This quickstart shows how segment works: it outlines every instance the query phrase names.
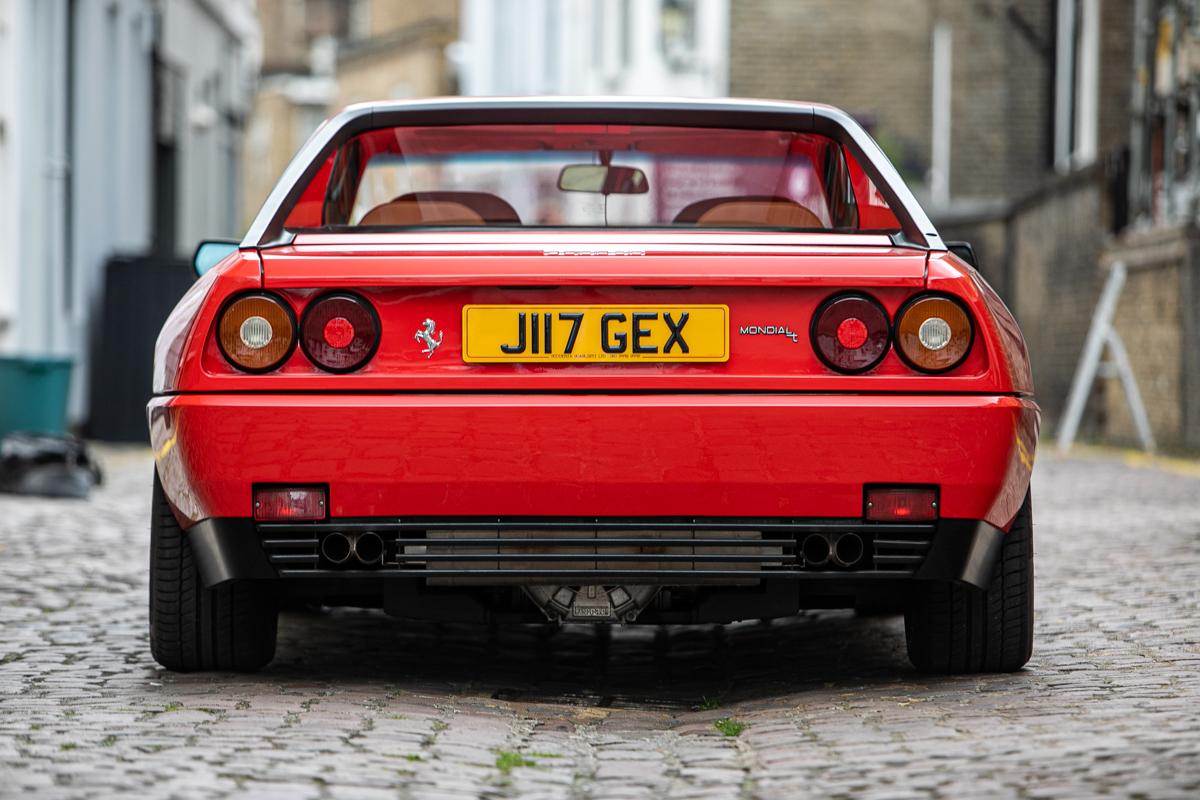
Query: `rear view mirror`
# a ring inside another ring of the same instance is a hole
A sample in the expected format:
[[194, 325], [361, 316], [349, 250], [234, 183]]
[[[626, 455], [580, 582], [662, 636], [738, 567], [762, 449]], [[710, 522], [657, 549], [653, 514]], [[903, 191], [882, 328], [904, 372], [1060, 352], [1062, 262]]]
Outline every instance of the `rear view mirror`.
[[559, 174], [558, 187], [561, 191], [598, 193], [606, 195], [613, 194], [639, 194], [648, 192], [648, 179], [643, 171], [633, 167], [587, 164], [566, 165]]
[[197, 277], [202, 276], [228, 255], [239, 248], [239, 242], [232, 240], [205, 240], [200, 242], [194, 253], [192, 261], [194, 271]]

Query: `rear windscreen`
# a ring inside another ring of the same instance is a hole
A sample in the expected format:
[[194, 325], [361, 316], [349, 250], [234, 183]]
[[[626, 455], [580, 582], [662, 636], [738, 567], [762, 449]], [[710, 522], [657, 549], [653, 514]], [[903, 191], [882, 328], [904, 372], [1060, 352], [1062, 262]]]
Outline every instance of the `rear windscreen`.
[[534, 125], [530, 124], [382, 128], [357, 135], [332, 153], [289, 211], [285, 227], [291, 230], [376, 230], [451, 227], [718, 228], [896, 233], [901, 227], [887, 203], [848, 152], [834, 140], [818, 134], [778, 131], [636, 125]]

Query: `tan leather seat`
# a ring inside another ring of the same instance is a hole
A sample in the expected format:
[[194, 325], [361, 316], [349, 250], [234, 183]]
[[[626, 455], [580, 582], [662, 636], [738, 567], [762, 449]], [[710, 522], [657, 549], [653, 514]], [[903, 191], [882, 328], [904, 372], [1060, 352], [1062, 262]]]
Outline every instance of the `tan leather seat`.
[[454, 225], [475, 226], [493, 224], [520, 224], [520, 220], [512, 206], [497, 196], [480, 192], [420, 192], [402, 195], [367, 212], [358, 224], [362, 226], [389, 226]]
[[409, 226], [435, 224], [440, 225], [481, 225], [485, 222], [480, 215], [463, 204], [452, 201], [433, 201], [401, 200], [397, 199], [378, 206], [370, 210], [359, 223], [360, 226]]
[[827, 227], [814, 212], [789, 198], [765, 196], [715, 198], [699, 201], [684, 208], [675, 218], [675, 222], [710, 227], [775, 227], [786, 228], [823, 229]]

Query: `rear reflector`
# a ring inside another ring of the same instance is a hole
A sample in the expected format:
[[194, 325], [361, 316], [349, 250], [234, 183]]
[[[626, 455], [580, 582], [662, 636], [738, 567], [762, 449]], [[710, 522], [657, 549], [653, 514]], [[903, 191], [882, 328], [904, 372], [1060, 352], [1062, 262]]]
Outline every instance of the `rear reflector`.
[[866, 488], [865, 497], [865, 517], [867, 521], [882, 522], [929, 522], [938, 519], [937, 491], [933, 488], [885, 487]]
[[254, 519], [262, 521], [299, 521], [322, 520], [326, 515], [326, 494], [324, 488], [298, 488], [281, 487], [279, 488], [259, 488], [254, 491]]

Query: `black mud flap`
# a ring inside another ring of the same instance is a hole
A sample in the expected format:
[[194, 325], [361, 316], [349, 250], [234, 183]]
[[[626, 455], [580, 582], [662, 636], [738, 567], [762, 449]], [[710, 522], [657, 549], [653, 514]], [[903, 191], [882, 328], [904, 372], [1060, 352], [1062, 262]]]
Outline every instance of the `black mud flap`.
[[261, 545], [253, 521], [246, 519], [221, 518], [204, 520], [185, 531], [185, 535], [191, 545], [203, 585], [207, 588], [232, 580], [277, 579], [277, 575]]
[[964, 583], [986, 590], [991, 582], [994, 567], [1002, 546], [1004, 532], [982, 521], [962, 520], [943, 520], [939, 524], [932, 546], [915, 577], [919, 580], [945, 580]]

